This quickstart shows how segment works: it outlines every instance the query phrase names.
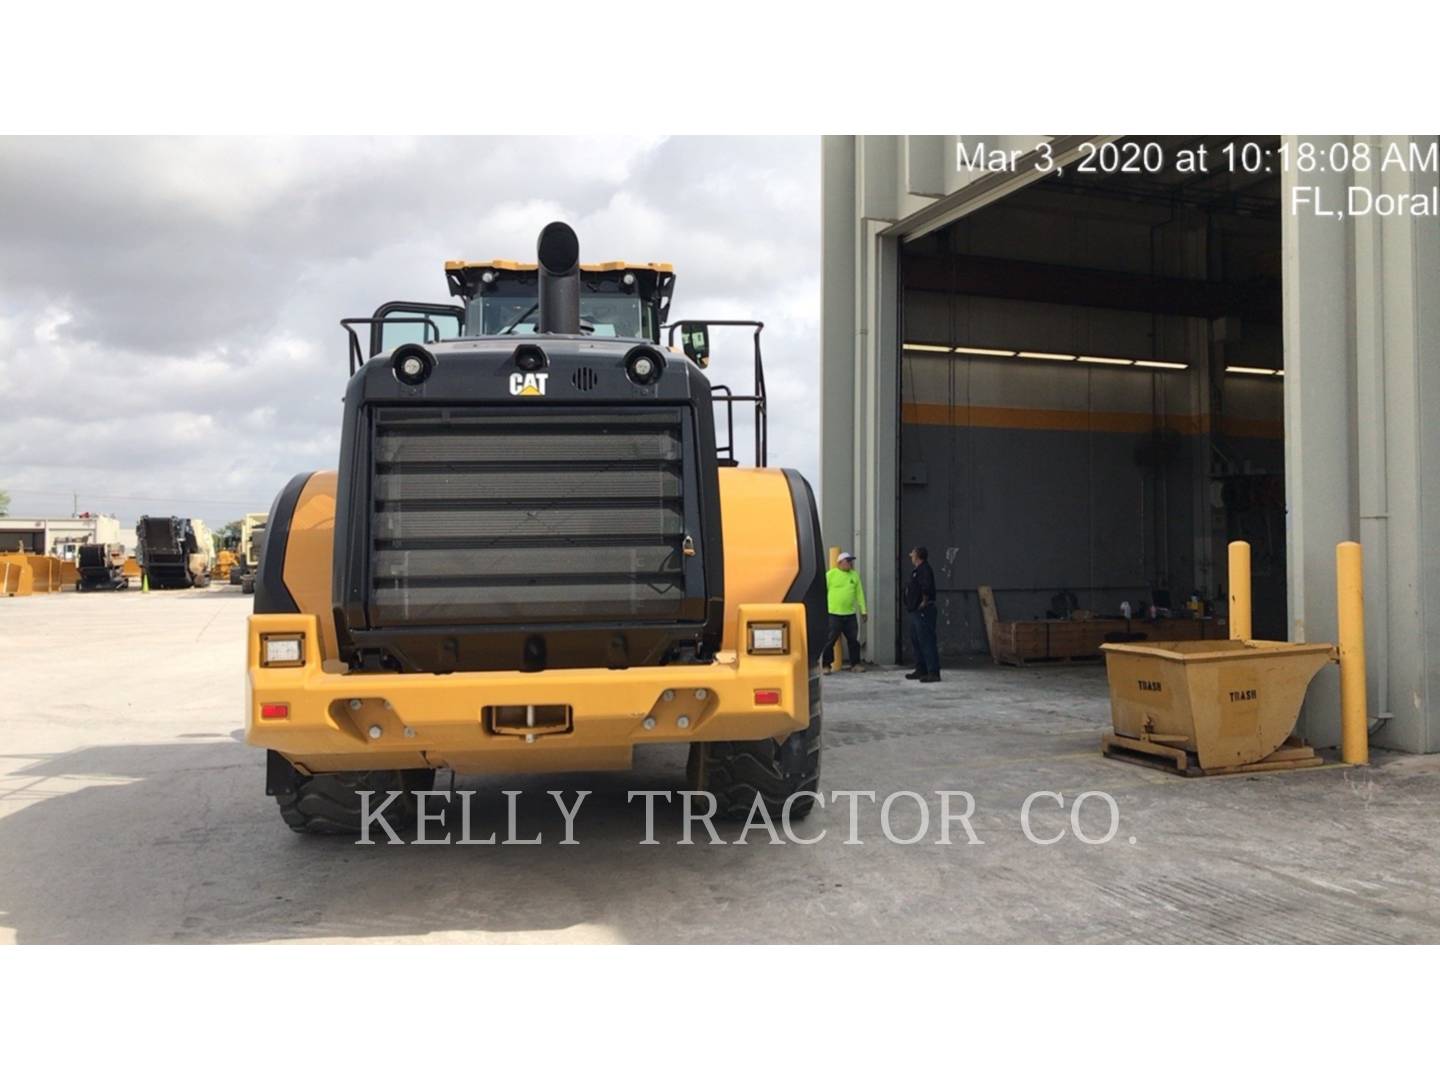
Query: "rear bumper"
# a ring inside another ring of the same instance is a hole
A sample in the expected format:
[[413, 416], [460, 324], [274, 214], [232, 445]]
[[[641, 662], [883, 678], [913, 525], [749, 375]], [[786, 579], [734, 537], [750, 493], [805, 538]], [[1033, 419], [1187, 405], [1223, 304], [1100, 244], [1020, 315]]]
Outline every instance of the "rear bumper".
[[[623, 669], [566, 669], [537, 672], [467, 672], [448, 674], [351, 674], [323, 670], [318, 622], [313, 614], [254, 615], [249, 618], [247, 742], [276, 751], [309, 772], [367, 769], [451, 767], [462, 771], [556, 771], [628, 767], [636, 743], [781, 738], [808, 725], [810, 691], [804, 606], [800, 604], [740, 605], [736, 641], [746, 642], [748, 622], [788, 622], [790, 650], [784, 655], [723, 654], [712, 664]], [[486, 710], [506, 706], [559, 706], [569, 711], [567, 729], [527, 734], [496, 732]], [[304, 634], [304, 664], [297, 668], [260, 667], [261, 634]], [[755, 704], [756, 691], [778, 692], [776, 704]], [[285, 717], [263, 717], [265, 705], [285, 705]]]

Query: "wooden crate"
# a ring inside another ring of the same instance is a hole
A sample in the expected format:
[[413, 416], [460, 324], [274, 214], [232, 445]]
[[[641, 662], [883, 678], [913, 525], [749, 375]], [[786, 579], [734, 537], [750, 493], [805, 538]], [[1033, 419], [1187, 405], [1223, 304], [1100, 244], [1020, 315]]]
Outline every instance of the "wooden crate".
[[1227, 632], [1224, 620], [1213, 619], [1173, 618], [1153, 621], [1116, 619], [1003, 621], [987, 619], [986, 625], [992, 659], [999, 663], [1022, 665], [1028, 663], [1085, 660], [1100, 660], [1100, 646], [1109, 640], [1181, 641], [1223, 638]]

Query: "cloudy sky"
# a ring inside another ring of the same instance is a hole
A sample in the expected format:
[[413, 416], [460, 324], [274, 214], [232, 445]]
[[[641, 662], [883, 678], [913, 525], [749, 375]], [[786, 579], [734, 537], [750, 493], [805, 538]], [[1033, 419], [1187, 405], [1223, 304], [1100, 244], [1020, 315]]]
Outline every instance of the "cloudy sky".
[[[818, 487], [819, 146], [816, 138], [583, 138], [339, 139], [5, 138], [0, 145], [0, 489], [11, 493], [11, 516], [68, 516], [73, 508], [112, 513], [128, 524], [141, 514], [203, 517], [213, 527], [268, 504], [291, 474], [335, 466], [347, 352], [339, 318], [366, 315], [386, 299], [449, 300], [441, 266], [446, 259], [531, 258], [540, 226], [559, 218], [576, 226], [585, 260], [671, 261], [679, 274], [673, 314], [762, 319], [771, 407], [771, 463], [797, 465]], [[711, 366], [718, 379], [739, 378], [749, 360], [736, 343]]]

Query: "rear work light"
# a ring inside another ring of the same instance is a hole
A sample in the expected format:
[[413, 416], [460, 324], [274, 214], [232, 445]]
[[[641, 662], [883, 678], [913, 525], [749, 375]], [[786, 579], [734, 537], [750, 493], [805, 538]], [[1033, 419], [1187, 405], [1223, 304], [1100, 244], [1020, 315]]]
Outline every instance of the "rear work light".
[[780, 704], [780, 691], [777, 689], [758, 689], [754, 691], [754, 705], [776, 705]]
[[748, 653], [754, 655], [780, 655], [787, 654], [789, 650], [788, 635], [788, 623], [751, 623], [748, 627]]
[[262, 719], [288, 719], [288, 704], [262, 704], [260, 712]]
[[304, 636], [300, 634], [262, 634], [261, 639], [261, 667], [299, 667], [304, 665]]

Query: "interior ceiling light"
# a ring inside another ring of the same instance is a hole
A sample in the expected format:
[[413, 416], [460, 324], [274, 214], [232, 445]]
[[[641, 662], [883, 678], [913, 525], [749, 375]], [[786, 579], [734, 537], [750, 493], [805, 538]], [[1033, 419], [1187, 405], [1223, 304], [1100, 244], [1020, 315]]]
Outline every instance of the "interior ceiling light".
[[[902, 348], [906, 351], [949, 353], [971, 356], [1001, 358], [1021, 358], [1031, 360], [1059, 362], [1080, 362], [1103, 365], [1138, 367], [1177, 371], [1188, 370], [1190, 365], [1177, 361], [1081, 355], [1054, 352], [1006, 349], [972, 346], [954, 346], [926, 343], [904, 342]], [[1230, 367], [1226, 371], [1255, 374], [1282, 374], [1271, 369]]]
[[1232, 366], [1225, 367], [1226, 374], [1234, 374], [1267, 375], [1265, 376], [1280, 374], [1275, 369], [1245, 366]]

